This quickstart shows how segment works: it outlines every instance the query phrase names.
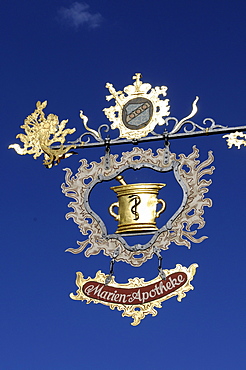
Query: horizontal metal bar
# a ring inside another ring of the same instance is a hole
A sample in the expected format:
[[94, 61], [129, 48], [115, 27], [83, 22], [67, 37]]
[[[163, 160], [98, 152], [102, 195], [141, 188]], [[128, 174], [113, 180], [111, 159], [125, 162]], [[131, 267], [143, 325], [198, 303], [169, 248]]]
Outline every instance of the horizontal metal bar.
[[[170, 140], [182, 138], [196, 137], [203, 136], [208, 136], [220, 134], [232, 133], [237, 131], [241, 132], [242, 131], [246, 131], [246, 126], [239, 126], [235, 127], [225, 127], [216, 129], [212, 129], [206, 128], [204, 130], [198, 131], [186, 132], [170, 134], [167, 132], [162, 133], [164, 134], [154, 135], [155, 136], [141, 138], [137, 140], [131, 140], [127, 139], [117, 140], [108, 138], [103, 141], [91, 143], [86, 143], [80, 144], [82, 143], [75, 144], [77, 149], [87, 148], [100, 147], [107, 145], [114, 146], [112, 145], [132, 144], [136, 145], [141, 142], [149, 142], [158, 141], [166, 139]], [[52, 149], [56, 149], [60, 148], [60, 146], [52, 146]], [[64, 147], [65, 147], [72, 144], [65, 144]]]

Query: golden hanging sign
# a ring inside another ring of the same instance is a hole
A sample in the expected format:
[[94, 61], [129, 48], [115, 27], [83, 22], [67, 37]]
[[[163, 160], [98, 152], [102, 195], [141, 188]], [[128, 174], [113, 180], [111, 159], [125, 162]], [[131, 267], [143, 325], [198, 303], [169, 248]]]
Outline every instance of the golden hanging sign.
[[[191, 114], [178, 121], [175, 117], [163, 118], [169, 116], [169, 100], [165, 98], [167, 90], [166, 86], [152, 88], [151, 84], [142, 82], [140, 72], [133, 75], [134, 83], [125, 87], [122, 91], [116, 91], [111, 83], [105, 84], [111, 94], [106, 97], [106, 101], [115, 100], [115, 105], [103, 109], [106, 116], [112, 123], [110, 128], [119, 130], [119, 135], [117, 139], [103, 138], [100, 130], [104, 127], [108, 131], [108, 125], [101, 125], [97, 131], [87, 126], [88, 119], [81, 110], [80, 116], [87, 131], [73, 142], [65, 143], [67, 135], [74, 133], [75, 129], [65, 129], [68, 120], [59, 121], [58, 116], [50, 113], [46, 118], [43, 111], [48, 102], [37, 102], [35, 111], [27, 117], [21, 127], [26, 132], [16, 136], [23, 144], [23, 148], [18, 144], [9, 145], [20, 155], [31, 154], [35, 159], [43, 154], [45, 167], [50, 168], [62, 159], [74, 154], [70, 149], [91, 146], [90, 139], [83, 141], [83, 137], [87, 135], [92, 136], [100, 146], [105, 145], [105, 155], [97, 162], [88, 163], [86, 159], [82, 159], [78, 173], [73, 176], [72, 171], [66, 167], [66, 181], [62, 186], [63, 193], [74, 200], [68, 204], [74, 211], [67, 213], [66, 218], [72, 218], [85, 238], [77, 243], [79, 248], [70, 248], [66, 250], [77, 255], [83, 251], [87, 257], [102, 252], [111, 258], [109, 276], [99, 271], [93, 280], [90, 276], [85, 280], [81, 272], [77, 272], [76, 283], [78, 287], [77, 294], [70, 293], [71, 299], [103, 304], [123, 312], [122, 316], [133, 317], [132, 325], [136, 326], [148, 314], [157, 315], [156, 307], [160, 308], [162, 302], [174, 296], [180, 301], [194, 287], [190, 284], [196, 272], [197, 264], [193, 264], [188, 268], [178, 265], [173, 270], [162, 270], [160, 250], [167, 250], [171, 243], [190, 248], [192, 242], [201, 243], [207, 236], [196, 237], [197, 230], [205, 226], [204, 207], [212, 207], [212, 199], [205, 197], [212, 180], [203, 179], [203, 176], [212, 174], [214, 169], [212, 152], [208, 152], [208, 158], [201, 163], [198, 159], [200, 151], [193, 145], [193, 152], [187, 156], [183, 154], [177, 155], [169, 151], [168, 137], [187, 136], [192, 135], [196, 129], [204, 134], [208, 134], [215, 130], [226, 130], [224, 126], [218, 125], [211, 119], [204, 119], [203, 124], [211, 121], [211, 126], [205, 128], [191, 121], [197, 110], [198, 97], [193, 101]], [[158, 199], [158, 192], [167, 184], [161, 183], [144, 183], [126, 184], [121, 174], [128, 169], [138, 170], [144, 168], [151, 169], [163, 174], [172, 171], [182, 193], [182, 198], [175, 211], [165, 219], [165, 214], [159, 219], [160, 229], [156, 225], [156, 220], [166, 207], [166, 202], [162, 199]], [[106, 225], [99, 215], [90, 207], [90, 197], [92, 189], [99, 183], [117, 179], [121, 185], [109, 187], [116, 193], [118, 201], [107, 205], [109, 212], [118, 222], [117, 230], [113, 234], [109, 233]], [[119, 284], [115, 282], [111, 266], [116, 261], [123, 261], [135, 267], [140, 266], [154, 255], [158, 256], [159, 277], [147, 282], [142, 278], [129, 279], [127, 284]], [[156, 136], [156, 139], [165, 139], [165, 147], [157, 149], [156, 154], [150, 149], [145, 150], [135, 146], [132, 151], [122, 152], [121, 156], [110, 154], [109, 145], [132, 141], [140, 142], [151, 133]], [[227, 141], [228, 147], [246, 145], [246, 134], [237, 131], [223, 136]], [[126, 239], [137, 234], [153, 234], [146, 244], [129, 245]], [[174, 121], [173, 128], [160, 134], [154, 132], [156, 125], [169, 125], [169, 121]], [[191, 125], [190, 131], [186, 127], [187, 123]], [[183, 126], [184, 133], [178, 133]], [[118, 214], [114, 211], [118, 206]], [[162, 204], [157, 210], [158, 203]], [[128, 140], [117, 140], [124, 138]]]

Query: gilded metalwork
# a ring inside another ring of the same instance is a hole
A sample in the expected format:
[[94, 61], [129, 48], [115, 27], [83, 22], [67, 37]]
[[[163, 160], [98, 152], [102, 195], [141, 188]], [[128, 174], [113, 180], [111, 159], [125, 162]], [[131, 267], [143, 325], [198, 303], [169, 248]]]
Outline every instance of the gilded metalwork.
[[[155, 221], [165, 209], [166, 205], [162, 199], [157, 199], [158, 191], [167, 184], [140, 183], [136, 184], [129, 184], [123, 183], [122, 185], [109, 188], [117, 194], [118, 201], [110, 205], [109, 212], [119, 223], [116, 233], [128, 233], [137, 232], [137, 233], [154, 231], [158, 229]], [[158, 203], [161, 203], [161, 208], [158, 212], [156, 208]], [[118, 215], [113, 211], [113, 207], [118, 207]], [[122, 183], [122, 176], [119, 176]]]
[[[122, 317], [131, 317], [133, 321], [131, 325], [136, 326], [148, 315], [156, 316], [158, 312], [155, 308], [162, 308], [162, 302], [175, 296], [179, 302], [185, 297], [187, 292], [194, 289], [191, 283], [196, 272], [197, 264], [193, 264], [187, 268], [177, 264], [175, 269], [167, 270], [163, 270], [166, 277], [164, 281], [159, 276], [150, 281], [146, 282], [141, 278], [136, 277], [132, 279], [128, 279], [128, 283], [124, 284], [118, 284], [112, 275], [110, 285], [110, 290], [105, 283], [106, 275], [98, 270], [94, 279], [89, 277], [85, 280], [81, 272], [76, 272], [76, 284], [78, 288], [75, 294], [71, 293], [70, 298], [74, 300], [84, 301], [88, 304], [92, 302], [97, 304], [100, 303], [107, 306], [114, 311], [115, 307], [119, 311], [123, 311]], [[178, 277], [172, 279], [172, 275]], [[148, 292], [148, 286], [150, 290]]]
[[178, 133], [183, 127], [184, 133], [190, 133], [190, 134], [201, 131], [207, 134], [211, 133], [215, 130], [220, 129], [225, 129], [226, 127], [215, 123], [215, 121], [211, 118], [205, 118], [202, 123], [206, 126], [209, 122], [211, 126], [204, 127], [190, 120], [192, 119], [198, 111], [197, 103], [199, 99], [199, 97], [197, 96], [192, 104], [192, 108], [191, 113], [187, 116], [179, 120], [175, 117], [167, 117], [165, 120], [166, 125], [169, 126], [170, 122], [174, 120], [174, 124], [172, 128], [168, 132], [168, 136], [170, 139], [173, 135], [174, 138], [176, 133]]
[[119, 128], [120, 132], [119, 138], [138, 139], [147, 136], [152, 131], [153, 131], [156, 125], [164, 125], [165, 121], [162, 117], [170, 115], [169, 110], [168, 99], [160, 100], [159, 95], [166, 96], [167, 87], [165, 86], [151, 88], [152, 86], [148, 83], [144, 83], [140, 80], [142, 76], [137, 72], [133, 78], [136, 81], [131, 85], [126, 86], [123, 91], [116, 91], [112, 84], [108, 83], [106, 85], [111, 95], [105, 96], [108, 101], [115, 99], [115, 105], [108, 108], [104, 108], [103, 110], [108, 119], [112, 122], [111, 127], [113, 129]]
[[[233, 145], [237, 147], [239, 149], [241, 148], [241, 144], [242, 145], [246, 146], [246, 134], [242, 133], [244, 132], [239, 132], [237, 131], [232, 133], [231, 133], [227, 135], [224, 135], [223, 138], [228, 138], [226, 139], [228, 147], [228, 148], [232, 148]], [[239, 138], [241, 139], [238, 139]]]
[[175, 124], [171, 131], [170, 130], [169, 134], [173, 133], [172, 134], [176, 133], [180, 130], [182, 126], [186, 125], [187, 123], [191, 123], [194, 131], [195, 127], [199, 127], [201, 129], [203, 128], [199, 126], [190, 121], [189, 120], [194, 117], [198, 110], [197, 103], [199, 99], [199, 98], [197, 95], [192, 105], [192, 110], [190, 114], [179, 121], [175, 118], [174, 117], [170, 117], [166, 119], [166, 123], [168, 126], [169, 120], [174, 120], [175, 122]]
[[[197, 106], [195, 109], [193, 105], [196, 105], [197, 97], [193, 103], [192, 112], [186, 117], [180, 120], [175, 117], [167, 117], [165, 120], [166, 127], [164, 132], [161, 134], [151, 131], [149, 137], [144, 137], [137, 139], [138, 143], [144, 142], [157, 141], [163, 141], [163, 138], [168, 136], [168, 140], [171, 140], [181, 138], [193, 137], [206, 135], [206, 136], [210, 135], [221, 134], [233, 131], [234, 133], [235, 127], [229, 127], [218, 124], [211, 118], [205, 118], [202, 122], [202, 126], [192, 121], [190, 118], [192, 118], [196, 112]], [[71, 144], [76, 144], [76, 148], [84, 148], [105, 146], [107, 142], [110, 145], [126, 144], [131, 143], [133, 139], [123, 139], [119, 137], [115, 138], [110, 138], [110, 135], [108, 133], [110, 129], [109, 125], [105, 124], [98, 127], [98, 132], [85, 126], [89, 130], [82, 134], [78, 139], [74, 141], [70, 141]], [[236, 129], [241, 130], [246, 130], [246, 125], [241, 127], [237, 127]], [[108, 134], [104, 139], [102, 132], [103, 131]], [[90, 137], [92, 137], [98, 142], [91, 142]], [[85, 142], [84, 140], [85, 136], [89, 136]], [[167, 127], [171, 128], [168, 132]]]
[[[96, 131], [87, 125], [88, 117], [84, 115], [83, 111], [80, 111], [80, 117], [86, 131], [76, 140], [65, 143], [65, 136], [74, 132], [74, 129], [63, 130], [67, 121], [58, 122], [57, 116], [51, 114], [46, 119], [42, 110], [47, 106], [47, 102], [37, 103], [37, 109], [26, 119], [24, 125], [20, 128], [24, 128], [26, 135], [22, 134], [16, 136], [25, 144], [22, 149], [19, 144], [12, 144], [8, 148], [14, 148], [18, 154], [32, 154], [35, 159], [44, 153], [44, 164], [49, 168], [59, 163], [61, 159], [66, 158], [74, 153], [70, 150], [74, 148], [78, 149], [89, 147], [105, 146], [130, 143], [134, 140], [140, 142], [161, 140], [167, 136], [169, 140], [179, 138], [218, 134], [245, 130], [246, 126], [229, 128], [218, 124], [211, 118], [207, 118], [203, 120], [202, 125], [197, 124], [191, 120], [197, 112], [197, 103], [199, 98], [197, 96], [192, 104], [192, 109], [190, 114], [180, 120], [175, 117], [169, 117], [169, 110], [168, 99], [163, 99], [166, 95], [167, 86], [152, 88], [150, 84], [141, 82], [141, 73], [136, 73], [134, 77], [135, 81], [133, 84], [125, 87], [123, 92], [115, 90], [112, 84], [106, 83], [111, 95], [105, 97], [108, 101], [114, 98], [116, 103], [115, 105], [104, 109], [104, 113], [112, 123], [111, 128], [120, 130], [120, 136], [111, 138], [109, 134], [110, 128], [109, 124], [101, 124]], [[162, 133], [158, 133], [154, 131], [156, 125], [166, 126]], [[92, 137], [97, 142], [90, 142]], [[158, 98], [162, 95], [162, 99]]]
[[[47, 101], [42, 102], [38, 101], [36, 104], [36, 108], [34, 112], [25, 119], [24, 124], [20, 127], [25, 130], [25, 134], [19, 134], [15, 137], [18, 138], [23, 142], [24, 146], [22, 149], [19, 144], [13, 144], [9, 145], [9, 148], [13, 148], [18, 154], [23, 155], [28, 154], [33, 155], [34, 159], [35, 159], [44, 153], [44, 165], [49, 168], [59, 163], [61, 159], [72, 154], [67, 152], [76, 147], [74, 145], [64, 146], [64, 143], [67, 135], [75, 132], [75, 128], [71, 129], [65, 129], [68, 120], [64, 120], [59, 123], [58, 115], [50, 114], [46, 118], [43, 110], [47, 105]], [[60, 143], [59, 148], [55, 149], [51, 148], [52, 143]]]
[[[212, 207], [212, 200], [204, 197], [212, 180], [206, 180], [201, 177], [213, 174], [214, 167], [210, 166], [213, 161], [212, 151], [208, 153], [208, 159], [201, 163], [198, 159], [199, 155], [198, 149], [194, 146], [191, 154], [187, 156], [181, 153], [177, 159], [176, 153], [169, 153], [169, 163], [163, 161], [165, 149], [158, 149], [155, 155], [151, 149], [145, 150], [136, 146], [131, 152], [124, 152], [118, 161], [118, 155], [110, 155], [111, 166], [107, 170], [104, 165], [105, 157], [101, 157], [101, 161], [88, 163], [85, 159], [81, 159], [81, 165], [74, 177], [70, 169], [66, 168], [66, 183], [62, 185], [62, 191], [66, 196], [75, 199], [68, 205], [74, 210], [66, 215], [67, 219], [72, 218], [79, 227], [81, 233], [87, 236], [86, 240], [77, 242], [80, 247], [67, 249], [70, 253], [78, 254], [84, 250], [87, 257], [97, 254], [101, 251], [112, 258], [115, 249], [119, 247], [120, 253], [116, 260], [124, 261], [134, 266], [140, 266], [153, 256], [155, 246], [165, 251], [172, 242], [179, 246], [191, 247], [191, 242], [201, 243], [207, 236], [196, 238], [197, 229], [201, 229], [206, 224], [203, 215], [205, 206]], [[183, 198], [178, 209], [162, 227], [156, 231], [148, 243], [144, 245], [138, 244], [130, 247], [120, 234], [108, 234], [106, 226], [100, 217], [90, 208], [89, 199], [91, 191], [96, 184], [103, 181], [109, 181], [118, 176], [124, 171], [130, 168], [134, 169], [149, 168], [161, 172], [173, 171], [176, 179], [182, 188]]]
[[[83, 111], [80, 111], [80, 116], [86, 131], [76, 140], [65, 143], [65, 136], [74, 132], [76, 129], [69, 129], [63, 130], [68, 120], [63, 120], [60, 124], [57, 116], [50, 114], [46, 119], [42, 110], [47, 106], [47, 102], [38, 102], [36, 110], [27, 118], [22, 126], [26, 134], [18, 134], [17, 137], [24, 143], [24, 147], [21, 148], [19, 144], [12, 144], [8, 147], [15, 149], [18, 154], [31, 154], [35, 159], [44, 153], [44, 164], [49, 168], [59, 163], [61, 159], [68, 157], [74, 153], [70, 150], [74, 148], [78, 149], [89, 147], [105, 146], [130, 143], [134, 140], [141, 142], [161, 140], [168, 135], [168, 140], [190, 137], [228, 133], [232, 132], [232, 136], [223, 136], [228, 138], [229, 142], [238, 147], [245, 144], [245, 140], [240, 140], [235, 137], [235, 131], [240, 132], [239, 138], [246, 138], [242, 132], [246, 130], [246, 126], [232, 127], [228, 127], [217, 124], [212, 118], [205, 118], [200, 125], [191, 120], [197, 112], [197, 103], [199, 98], [197, 96], [192, 104], [192, 109], [190, 114], [180, 120], [175, 117], [169, 117], [169, 110], [168, 99], [163, 99], [166, 95], [167, 87], [164, 86], [152, 88], [150, 84], [141, 82], [141, 73], [136, 73], [133, 78], [135, 81], [132, 85], [126, 86], [123, 91], [116, 91], [111, 83], [105, 85], [109, 89], [110, 95], [106, 96], [107, 100], [115, 99], [115, 105], [103, 110], [105, 114], [112, 123], [111, 128], [120, 130], [120, 136], [111, 138], [109, 134], [110, 128], [109, 124], [103, 124], [99, 126], [97, 130], [87, 127], [88, 117], [84, 115]], [[154, 131], [156, 125], [163, 126], [165, 124], [165, 129], [161, 134]], [[97, 142], [90, 142], [92, 137]], [[83, 140], [86, 135], [87, 139]], [[162, 95], [162, 99], [158, 98]]]

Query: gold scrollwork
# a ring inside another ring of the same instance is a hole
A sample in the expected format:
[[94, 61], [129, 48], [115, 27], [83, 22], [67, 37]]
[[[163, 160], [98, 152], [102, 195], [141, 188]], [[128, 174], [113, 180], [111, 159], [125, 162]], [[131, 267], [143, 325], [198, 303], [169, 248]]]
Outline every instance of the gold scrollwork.
[[[19, 127], [25, 130], [25, 134], [20, 133], [15, 137], [20, 139], [25, 146], [21, 148], [19, 144], [12, 144], [8, 146], [13, 149], [20, 155], [30, 154], [35, 159], [44, 153], [44, 160], [43, 164], [48, 168], [59, 163], [61, 159], [62, 159], [75, 153], [68, 153], [71, 149], [76, 147], [73, 145], [67, 146], [63, 146], [65, 141], [66, 135], [74, 133], [77, 129], [65, 129], [68, 120], [62, 120], [60, 123], [57, 115], [49, 114], [46, 118], [43, 110], [47, 105], [47, 101], [42, 102], [37, 101], [35, 111], [26, 118], [23, 125]], [[54, 149], [49, 146], [55, 143], [61, 143], [59, 149]]]
[[[246, 134], [243, 133], [243, 132], [239, 132], [237, 131], [223, 136], [223, 138], [228, 138], [226, 139], [229, 150], [234, 145], [239, 149], [241, 148], [241, 144], [242, 145], [246, 146]], [[240, 139], [237, 138], [239, 137]]]

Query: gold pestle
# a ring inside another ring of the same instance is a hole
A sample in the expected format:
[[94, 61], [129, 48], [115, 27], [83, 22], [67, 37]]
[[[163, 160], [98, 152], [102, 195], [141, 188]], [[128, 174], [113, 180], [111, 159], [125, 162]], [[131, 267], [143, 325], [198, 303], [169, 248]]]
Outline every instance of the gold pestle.
[[127, 185], [127, 184], [124, 179], [123, 176], [120, 175], [115, 178], [118, 182], [120, 182], [121, 185]]

